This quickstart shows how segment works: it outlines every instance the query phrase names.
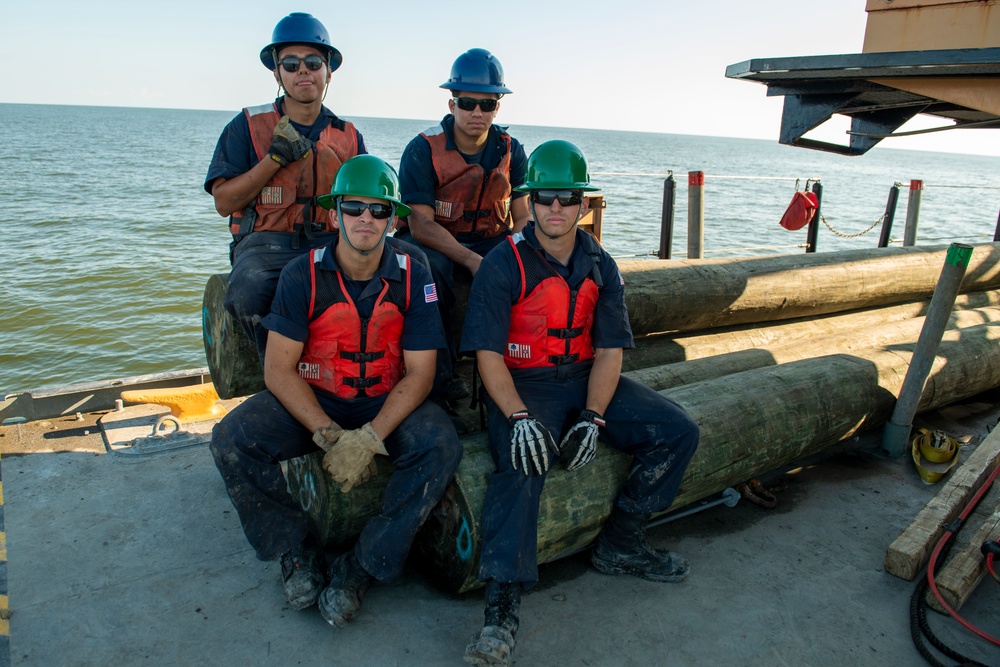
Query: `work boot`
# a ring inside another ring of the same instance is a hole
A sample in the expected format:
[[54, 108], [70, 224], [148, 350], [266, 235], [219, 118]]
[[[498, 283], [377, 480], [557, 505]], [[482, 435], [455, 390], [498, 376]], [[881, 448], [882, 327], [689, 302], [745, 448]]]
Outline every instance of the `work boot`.
[[648, 517], [626, 513], [616, 508], [595, 542], [591, 557], [592, 564], [602, 573], [615, 575], [627, 574], [658, 582], [675, 582], [683, 580], [688, 575], [689, 565], [685, 558], [676, 552], [656, 549], [646, 542], [645, 533]]
[[284, 591], [292, 608], [298, 610], [304, 609], [314, 604], [322, 591], [325, 581], [322, 562], [323, 558], [320, 550], [310, 543], [304, 541], [303, 544], [282, 554], [280, 558], [283, 585]]
[[519, 614], [521, 587], [520, 583], [501, 583], [491, 580], [486, 583], [486, 605], [484, 627], [473, 638], [466, 649], [464, 659], [468, 664], [480, 666], [500, 666], [505, 667], [510, 664], [515, 646], [515, 639], [519, 624]]
[[373, 578], [359, 563], [352, 550], [338, 557], [331, 566], [329, 572], [330, 583], [319, 597], [319, 608], [322, 616], [329, 624], [340, 628], [353, 619], [360, 610], [365, 595]]

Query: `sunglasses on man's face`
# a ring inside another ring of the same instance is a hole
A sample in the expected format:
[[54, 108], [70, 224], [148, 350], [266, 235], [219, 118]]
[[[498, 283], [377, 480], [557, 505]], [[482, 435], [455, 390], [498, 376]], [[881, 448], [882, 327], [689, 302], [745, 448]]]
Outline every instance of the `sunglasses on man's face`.
[[355, 217], [361, 216], [366, 209], [370, 211], [373, 218], [378, 219], [387, 219], [393, 214], [393, 206], [388, 204], [378, 203], [366, 203], [354, 200], [346, 200], [340, 202], [340, 210], [341, 214]]
[[310, 55], [302, 59], [295, 56], [287, 56], [281, 59], [279, 63], [286, 72], [293, 73], [299, 70], [300, 64], [304, 62], [307, 69], [311, 71], [318, 71], [326, 62], [320, 55]]
[[532, 190], [530, 194], [530, 198], [533, 203], [549, 206], [557, 199], [562, 207], [578, 205], [582, 203], [582, 192], [573, 190]]
[[497, 109], [499, 100], [492, 98], [480, 99], [468, 97], [452, 98], [458, 108], [464, 111], [473, 111], [477, 104], [483, 112], [491, 112]]

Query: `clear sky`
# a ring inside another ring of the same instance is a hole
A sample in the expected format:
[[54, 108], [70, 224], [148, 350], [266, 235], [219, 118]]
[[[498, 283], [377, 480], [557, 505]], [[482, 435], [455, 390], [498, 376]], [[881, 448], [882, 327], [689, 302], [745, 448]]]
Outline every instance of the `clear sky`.
[[[778, 140], [782, 98], [767, 98], [765, 85], [724, 78], [726, 66], [753, 58], [860, 53], [866, 23], [865, 0], [678, 2], [674, 0], [578, 0], [574, 2], [511, 0], [496, 3], [405, 0], [318, 2], [307, 0], [285, 6], [262, 1], [125, 0], [0, 0], [0, 60], [6, 64], [0, 77], [0, 102], [231, 110], [273, 99], [277, 86], [257, 58], [277, 21], [292, 11], [308, 11], [324, 22], [345, 61], [333, 77], [326, 104], [341, 116], [439, 119], [446, 111], [447, 92], [437, 87], [448, 78], [452, 61], [470, 47], [488, 48], [501, 60], [512, 95], [504, 98], [497, 123], [626, 130]], [[883, 141], [880, 146], [1000, 156], [1000, 129], [955, 131]], [[847, 120], [811, 136], [846, 144]], [[946, 124], [948, 120], [913, 120], [903, 130]]]

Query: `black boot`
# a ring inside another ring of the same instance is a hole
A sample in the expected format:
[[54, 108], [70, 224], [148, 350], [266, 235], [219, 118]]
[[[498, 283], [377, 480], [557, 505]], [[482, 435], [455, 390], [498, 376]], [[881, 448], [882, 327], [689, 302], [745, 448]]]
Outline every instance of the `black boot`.
[[365, 595], [373, 578], [360, 564], [352, 550], [338, 557], [331, 566], [329, 571], [330, 583], [319, 597], [319, 608], [322, 616], [330, 624], [340, 628], [353, 619], [360, 610]]
[[321, 551], [308, 538], [303, 544], [282, 554], [280, 558], [283, 586], [285, 593], [292, 608], [298, 610], [307, 608], [316, 602], [325, 583], [325, 579], [323, 571], [323, 559]]
[[486, 583], [486, 606], [484, 627], [473, 639], [467, 647], [464, 658], [468, 664], [480, 666], [500, 666], [505, 667], [510, 664], [515, 644], [515, 639], [519, 624], [519, 613], [521, 589], [520, 583], [501, 583], [491, 580]]
[[689, 566], [685, 558], [676, 552], [655, 549], [645, 541], [645, 531], [648, 520], [647, 516], [630, 514], [615, 508], [595, 543], [591, 559], [596, 569], [605, 574], [629, 574], [657, 582], [674, 582], [683, 580], [688, 575]]

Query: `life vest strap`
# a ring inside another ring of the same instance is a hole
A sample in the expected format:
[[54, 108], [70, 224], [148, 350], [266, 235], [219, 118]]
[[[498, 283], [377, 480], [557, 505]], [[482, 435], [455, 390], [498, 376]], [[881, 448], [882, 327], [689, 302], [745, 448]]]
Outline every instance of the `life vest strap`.
[[340, 352], [340, 358], [356, 363], [369, 363], [377, 360], [383, 358], [385, 353], [384, 351], [362, 352], [345, 352], [344, 351]]
[[485, 218], [490, 216], [491, 212], [487, 210], [473, 210], [463, 212], [463, 217], [466, 222], [474, 222], [481, 218]]
[[583, 334], [584, 330], [583, 327], [578, 327], [574, 328], [554, 328], [548, 329], [548, 336], [563, 339], [570, 339], [578, 337]]
[[558, 366], [575, 363], [578, 361], [580, 355], [577, 352], [572, 354], [564, 355], [550, 355], [548, 359], [550, 363]]
[[344, 378], [344, 385], [361, 390], [369, 388], [379, 384], [381, 381], [381, 375], [368, 378]]

